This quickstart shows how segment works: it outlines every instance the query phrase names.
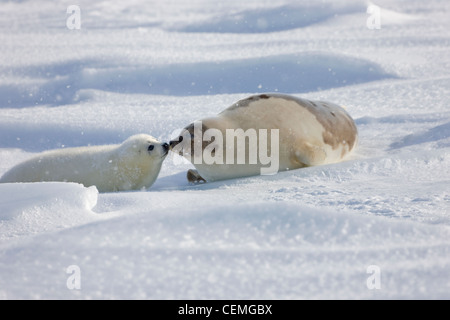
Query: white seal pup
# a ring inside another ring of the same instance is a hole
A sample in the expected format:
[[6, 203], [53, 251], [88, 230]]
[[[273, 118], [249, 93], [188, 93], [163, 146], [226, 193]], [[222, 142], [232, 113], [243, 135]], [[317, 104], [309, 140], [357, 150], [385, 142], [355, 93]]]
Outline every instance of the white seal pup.
[[0, 179], [0, 183], [29, 182], [59, 181], [80, 183], [86, 187], [95, 186], [101, 192], [127, 191], [148, 188], [153, 184], [159, 174], [162, 163], [168, 152], [170, 146], [166, 143], [161, 143], [151, 136], [144, 134], [139, 134], [130, 137], [121, 144], [70, 148], [46, 151], [12, 168]]
[[340, 162], [355, 148], [358, 138], [357, 128], [352, 118], [343, 108], [330, 102], [312, 101], [284, 94], [268, 93], [248, 97], [235, 103], [216, 116], [199, 120], [185, 127], [178, 138], [171, 141], [170, 146], [172, 151], [185, 157], [194, 165], [197, 170], [189, 170], [187, 179], [191, 182], [202, 182], [219, 180], [263, 174], [273, 174], [277, 172], [311, 166]]

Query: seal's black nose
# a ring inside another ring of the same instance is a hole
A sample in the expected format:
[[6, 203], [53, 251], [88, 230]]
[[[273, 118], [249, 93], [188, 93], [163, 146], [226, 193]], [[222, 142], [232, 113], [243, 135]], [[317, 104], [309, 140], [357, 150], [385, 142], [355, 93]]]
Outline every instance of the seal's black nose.
[[181, 142], [183, 141], [183, 137], [181, 135], [179, 138], [178, 136], [178, 140], [174, 140], [170, 141], [170, 147], [171, 149], [177, 145]]
[[169, 145], [168, 143], [163, 143], [162, 146], [165, 151], [168, 151], [170, 146]]

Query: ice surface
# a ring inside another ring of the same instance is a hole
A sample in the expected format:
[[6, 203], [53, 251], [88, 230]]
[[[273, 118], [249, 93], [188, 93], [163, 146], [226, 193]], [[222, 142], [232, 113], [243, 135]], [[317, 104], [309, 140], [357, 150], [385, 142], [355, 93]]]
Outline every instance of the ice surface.
[[[147, 191], [99, 194], [96, 189], [70, 183], [0, 184], [0, 299], [317, 299], [450, 298], [450, 112], [448, 103], [450, 94], [449, 7], [447, 1], [306, 1], [136, 1], [78, 1], [81, 11], [81, 30], [69, 30], [66, 25], [68, 3], [56, 7], [54, 1], [0, 2], [0, 174], [36, 153], [49, 149], [120, 142], [135, 133], [147, 133], [166, 142], [192, 121], [217, 113], [247, 95], [267, 91], [282, 92], [345, 105], [358, 126], [360, 141], [355, 154], [343, 163], [283, 172], [273, 176], [261, 176], [190, 186], [184, 176], [192, 166], [173, 154], [166, 159], [157, 182]], [[368, 5], [380, 6], [381, 28], [372, 30], [367, 27]], [[68, 282], [73, 264], [79, 268], [81, 289], [72, 289]], [[380, 271], [379, 287], [370, 289], [371, 266]]]

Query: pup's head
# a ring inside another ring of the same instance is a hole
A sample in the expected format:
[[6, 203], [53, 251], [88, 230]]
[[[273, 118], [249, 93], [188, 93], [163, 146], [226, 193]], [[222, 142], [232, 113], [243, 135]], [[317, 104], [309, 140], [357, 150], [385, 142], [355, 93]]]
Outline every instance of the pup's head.
[[120, 148], [123, 154], [134, 157], [140, 159], [144, 161], [150, 158], [154, 161], [161, 162], [164, 160], [168, 153], [169, 149], [169, 144], [160, 142], [155, 138], [149, 135], [143, 134], [139, 134], [130, 137], [125, 141], [121, 144]]
[[118, 148], [118, 155], [116, 167], [114, 174], [119, 180], [119, 190], [135, 190], [145, 188], [149, 188], [155, 181], [160, 172], [161, 166], [169, 151], [169, 144], [161, 142], [151, 136], [144, 134], [132, 136], [122, 143]]

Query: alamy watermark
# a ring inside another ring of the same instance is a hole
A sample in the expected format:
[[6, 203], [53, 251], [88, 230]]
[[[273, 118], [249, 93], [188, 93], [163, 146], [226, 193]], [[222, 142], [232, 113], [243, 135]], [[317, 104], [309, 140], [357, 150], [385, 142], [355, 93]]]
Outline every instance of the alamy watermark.
[[261, 165], [260, 171], [261, 175], [271, 175], [279, 172], [279, 129], [257, 129], [250, 128], [244, 131], [242, 128], [221, 130], [214, 128], [203, 129], [202, 121], [196, 121], [190, 129], [184, 129], [181, 134], [177, 139], [172, 151], [187, 158], [194, 164], [204, 164], [208, 165], [219, 164], [240, 164]]
[[70, 30], [77, 30], [81, 29], [81, 10], [79, 6], [77, 5], [71, 5], [67, 7], [66, 13], [70, 15], [66, 20], [66, 27]]
[[81, 270], [79, 266], [75, 265], [71, 265], [66, 269], [66, 273], [71, 275], [67, 278], [66, 285], [69, 290], [80, 290], [81, 288]]
[[366, 25], [368, 29], [373, 30], [377, 30], [381, 29], [381, 9], [379, 6], [375, 5], [369, 5], [367, 9], [367, 14], [370, 14], [366, 21]]
[[370, 274], [366, 281], [366, 285], [369, 290], [380, 289], [381, 289], [381, 269], [379, 266], [375, 265], [369, 265], [366, 270], [367, 274]]

